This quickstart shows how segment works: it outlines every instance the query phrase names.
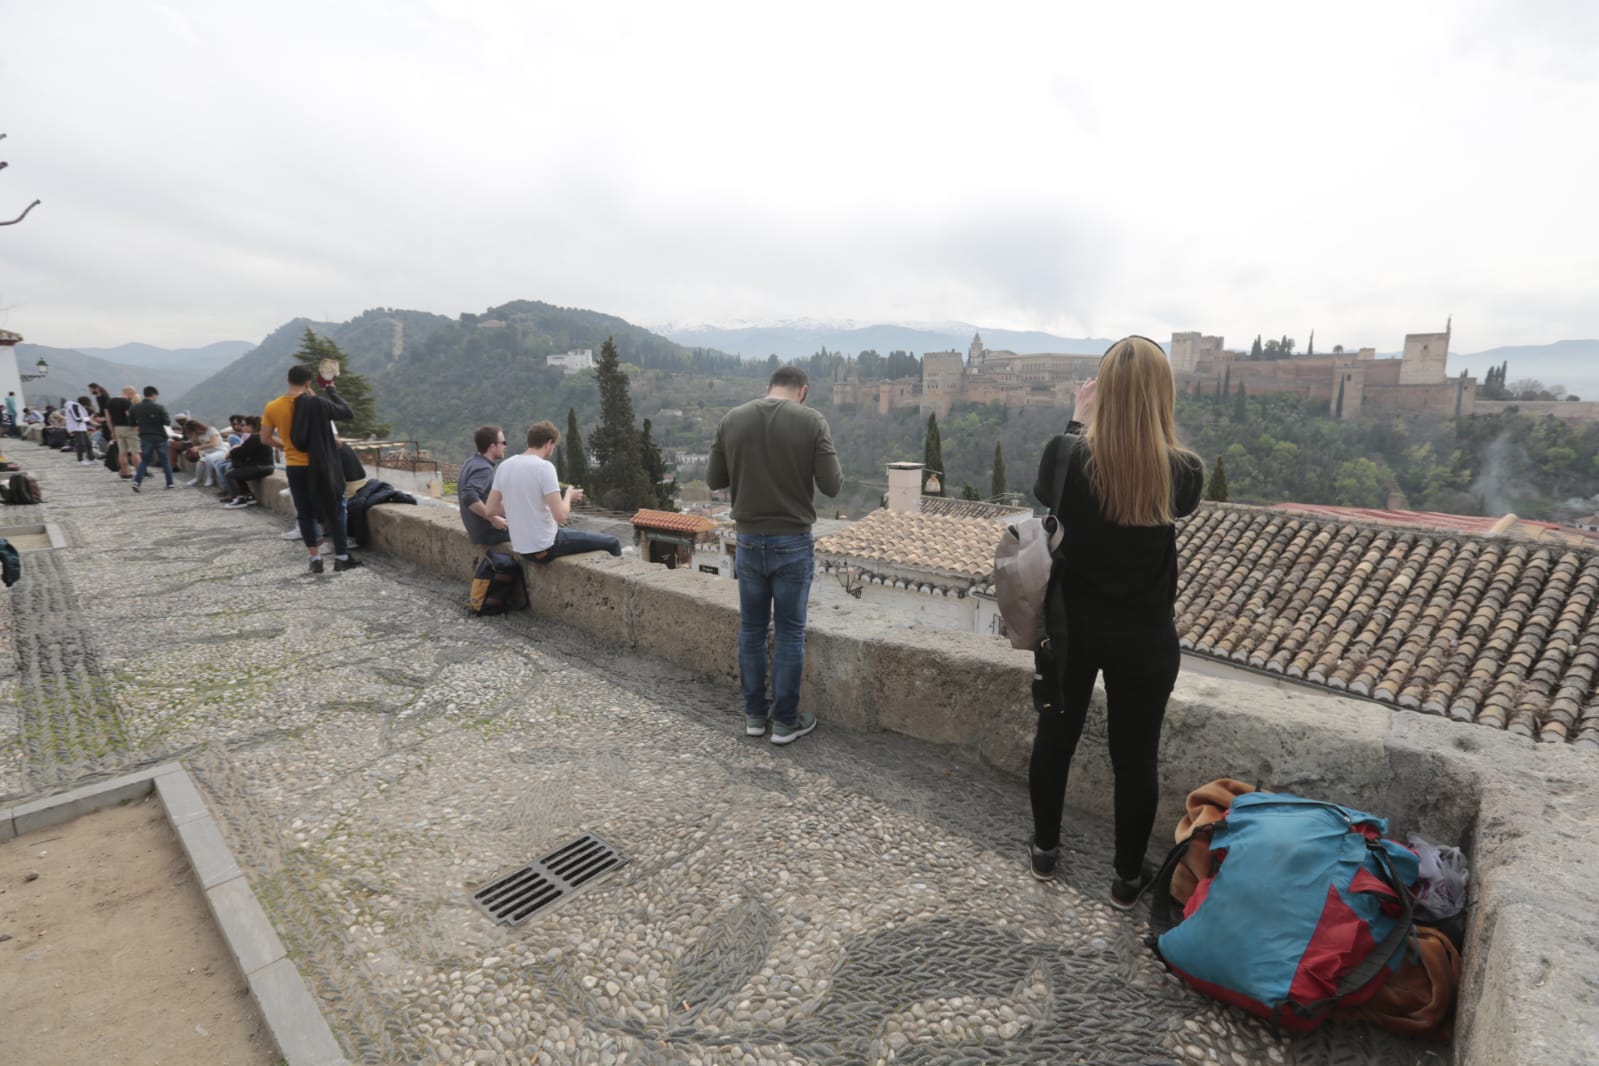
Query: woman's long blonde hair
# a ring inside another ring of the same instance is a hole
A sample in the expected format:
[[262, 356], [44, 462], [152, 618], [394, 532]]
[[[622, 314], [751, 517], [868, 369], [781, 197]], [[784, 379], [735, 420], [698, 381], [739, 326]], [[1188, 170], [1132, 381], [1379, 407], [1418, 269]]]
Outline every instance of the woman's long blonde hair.
[[1172, 455], [1193, 458], [1178, 442], [1175, 431], [1175, 388], [1171, 367], [1161, 347], [1146, 338], [1133, 335], [1113, 344], [1103, 357], [1097, 375], [1094, 412], [1085, 433], [1089, 446], [1085, 469], [1106, 518], [1114, 524], [1132, 526], [1163, 526], [1173, 521]]

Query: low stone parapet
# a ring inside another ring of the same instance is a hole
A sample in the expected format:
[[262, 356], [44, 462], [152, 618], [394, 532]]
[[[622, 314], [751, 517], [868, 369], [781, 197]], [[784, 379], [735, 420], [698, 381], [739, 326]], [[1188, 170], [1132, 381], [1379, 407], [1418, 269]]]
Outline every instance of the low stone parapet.
[[[1599, 1062], [1599, 933], [1599, 881], [1590, 874], [1599, 855], [1599, 758], [1472, 725], [1299, 688], [1184, 674], [1170, 701], [1162, 743], [1163, 790], [1158, 827], [1175, 826], [1188, 788], [1227, 775], [1270, 788], [1335, 800], [1388, 817], [1395, 837], [1414, 831], [1437, 844], [1459, 843], [1471, 855], [1473, 880], [1455, 1061], [1475, 1065]], [[887, 730], [949, 746], [1012, 775], [1025, 776], [1034, 720], [1029, 698], [1030, 658], [995, 638], [928, 628], [883, 607], [814, 606], [809, 623], [802, 703], [825, 723], [863, 731]], [[526, 566], [532, 612], [733, 685], [737, 684], [738, 597], [736, 583], [601, 553]], [[370, 550], [401, 557], [460, 583], [461, 610], [479, 548], [468, 543], [455, 513], [432, 507], [380, 506], [369, 511]], [[1067, 805], [1110, 818], [1113, 791], [1102, 690], [1097, 696], [1072, 771]], [[292, 510], [275, 474], [261, 499], [276, 511]], [[1170, 844], [1169, 829], [1163, 828], [1151, 848], [1158, 855]], [[1029, 815], [1016, 811], [1019, 856]]]

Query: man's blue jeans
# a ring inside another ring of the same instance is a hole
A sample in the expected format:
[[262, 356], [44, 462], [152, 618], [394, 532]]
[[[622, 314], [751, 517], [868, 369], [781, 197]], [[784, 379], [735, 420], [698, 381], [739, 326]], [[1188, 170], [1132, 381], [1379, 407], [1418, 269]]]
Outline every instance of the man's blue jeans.
[[134, 485], [140, 485], [144, 479], [152, 458], [158, 458], [166, 479], [166, 485], [170, 487], [173, 483], [173, 476], [167, 444], [165, 438], [158, 440], [141, 440], [141, 455], [133, 480]]
[[[789, 726], [797, 723], [799, 692], [803, 669], [808, 596], [813, 574], [813, 538], [810, 533], [793, 535], [767, 535], [738, 533], [736, 565], [740, 597], [739, 665], [746, 717], [754, 719], [770, 716], [775, 721]], [[767, 636], [769, 624], [775, 625], [775, 649], [772, 662], [770, 702], [767, 693]]]
[[620, 540], [616, 537], [608, 534], [559, 529], [553, 545], [541, 552], [531, 554], [526, 557], [538, 563], [546, 563], [559, 557], [597, 551], [607, 551], [613, 556], [621, 556]]

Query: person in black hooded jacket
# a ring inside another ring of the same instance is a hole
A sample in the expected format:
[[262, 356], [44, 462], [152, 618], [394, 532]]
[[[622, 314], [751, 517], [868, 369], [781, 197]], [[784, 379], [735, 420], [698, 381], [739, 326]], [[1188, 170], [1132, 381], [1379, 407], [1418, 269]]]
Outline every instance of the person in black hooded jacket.
[[[293, 445], [308, 456], [307, 492], [314, 516], [333, 539], [335, 572], [351, 569], [362, 564], [348, 553], [344, 499], [345, 473], [333, 427], [333, 421], [354, 419], [354, 413], [338, 394], [331, 381], [318, 379], [326, 395], [319, 395], [308, 389], [295, 396], [290, 434]], [[316, 542], [314, 529], [305, 535], [311, 555], [311, 573], [323, 573], [323, 564]], [[290, 383], [295, 385], [295, 370], [303, 370], [309, 379], [309, 368], [295, 367], [290, 371]], [[303, 533], [307, 524], [302, 518], [301, 527]]]

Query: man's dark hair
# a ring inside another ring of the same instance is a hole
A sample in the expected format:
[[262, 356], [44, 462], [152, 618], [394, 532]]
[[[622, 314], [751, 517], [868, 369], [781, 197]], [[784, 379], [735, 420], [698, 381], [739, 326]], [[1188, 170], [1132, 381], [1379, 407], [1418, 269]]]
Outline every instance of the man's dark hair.
[[796, 389], [808, 387], [808, 377], [805, 372], [796, 366], [789, 365], [781, 367], [773, 373], [769, 381], [768, 388], [785, 388]]
[[150, 399], [160, 395], [158, 390], [154, 385], [144, 387], [143, 394], [146, 399]]
[[561, 438], [561, 433], [551, 421], [542, 421], [531, 426], [527, 433], [527, 446], [532, 449], [540, 448], [546, 444], [554, 442], [558, 443]]
[[485, 425], [478, 428], [474, 434], [474, 442], [477, 452], [481, 454], [485, 452], [498, 441], [501, 435], [501, 427], [494, 425]]
[[258, 432], [261, 426], [261, 420], [260, 416], [254, 415], [241, 416], [241, 421], [253, 431]]
[[312, 379], [313, 373], [310, 368], [300, 364], [296, 364], [287, 371], [287, 380], [290, 385], [301, 386], [308, 385]]

